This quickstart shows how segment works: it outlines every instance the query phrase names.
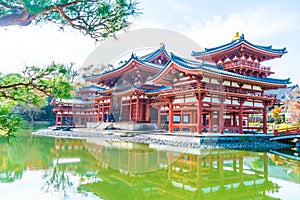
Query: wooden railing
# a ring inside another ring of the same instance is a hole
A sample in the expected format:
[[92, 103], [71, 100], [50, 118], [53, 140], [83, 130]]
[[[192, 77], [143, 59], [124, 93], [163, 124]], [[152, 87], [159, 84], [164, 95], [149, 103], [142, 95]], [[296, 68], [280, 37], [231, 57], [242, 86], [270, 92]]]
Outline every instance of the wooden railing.
[[233, 67], [238, 66], [243, 66], [255, 68], [259, 70], [266, 71], [270, 71], [271, 69], [271, 67], [267, 66], [261, 66], [260, 64], [246, 61], [241, 61], [239, 62], [233, 62], [224, 64], [224, 69]]
[[292, 127], [277, 129], [274, 130], [274, 136], [282, 135], [285, 134], [283, 135], [296, 134], [300, 134], [300, 126], [296, 127]]
[[228, 93], [235, 94], [239, 96], [243, 95], [247, 95], [247, 97], [256, 97], [271, 98], [275, 99], [277, 95], [273, 94], [266, 94], [262, 95], [257, 93], [257, 94], [252, 93], [254, 92], [250, 92], [243, 90], [241, 93], [239, 89], [235, 88], [220, 87], [214, 86], [210, 86], [204, 85], [206, 86], [196, 87], [184, 87], [171, 89], [163, 91], [162, 91], [160, 95], [164, 96], [166, 94], [184, 93], [188, 93], [199, 92], [199, 90], [200, 88], [200, 91], [207, 92], [214, 94], [219, 94], [223, 93], [224, 94]]

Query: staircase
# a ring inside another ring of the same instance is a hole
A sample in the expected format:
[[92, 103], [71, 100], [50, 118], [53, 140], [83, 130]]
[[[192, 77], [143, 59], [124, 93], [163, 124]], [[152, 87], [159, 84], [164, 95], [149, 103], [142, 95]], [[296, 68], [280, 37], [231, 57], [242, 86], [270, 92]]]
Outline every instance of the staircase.
[[94, 127], [94, 128], [98, 130], [104, 130], [108, 128], [109, 127], [113, 127], [113, 123], [111, 122], [102, 122], [98, 124]]

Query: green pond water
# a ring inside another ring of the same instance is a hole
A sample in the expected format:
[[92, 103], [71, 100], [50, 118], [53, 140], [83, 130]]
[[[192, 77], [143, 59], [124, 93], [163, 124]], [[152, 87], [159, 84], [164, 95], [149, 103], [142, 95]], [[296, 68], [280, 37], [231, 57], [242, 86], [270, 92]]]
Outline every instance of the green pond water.
[[300, 163], [297, 151], [286, 149], [276, 151], [262, 152], [239, 151], [233, 150], [204, 150], [154, 145], [145, 145], [115, 141], [106, 141], [98, 139], [66, 139], [34, 136], [29, 134], [10, 139], [0, 138], [0, 200], [7, 200], [74, 199], [197, 199], [300, 199]]

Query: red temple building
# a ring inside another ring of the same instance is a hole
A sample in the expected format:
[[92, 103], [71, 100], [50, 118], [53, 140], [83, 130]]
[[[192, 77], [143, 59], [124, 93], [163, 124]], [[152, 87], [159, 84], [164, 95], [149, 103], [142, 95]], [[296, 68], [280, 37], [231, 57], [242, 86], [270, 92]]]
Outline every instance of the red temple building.
[[[259, 130], [267, 134], [267, 107], [273, 104], [276, 100], [275, 95], [265, 93], [265, 91], [284, 88], [290, 83], [290, 79], [280, 79], [268, 78], [273, 73], [270, 67], [265, 67], [260, 64], [270, 59], [279, 58], [287, 52], [286, 48], [280, 49], [275, 49], [270, 46], [261, 46], [250, 43], [244, 37], [237, 34], [233, 40], [227, 44], [199, 52], [192, 51], [193, 60], [186, 59], [166, 51], [164, 44], [157, 50], [149, 54], [139, 57], [133, 54], [127, 62], [117, 68], [101, 73], [83, 77], [86, 82], [94, 86], [85, 87], [76, 92], [82, 96], [80, 100], [66, 101], [53, 100], [52, 104], [57, 106], [54, 110], [56, 114], [56, 125], [63, 125], [67, 123], [77, 126], [85, 126], [89, 123], [98, 123], [110, 121], [114, 121], [121, 124], [152, 125], [159, 130], [165, 129], [171, 132], [176, 131], [187, 131], [200, 133], [207, 132], [215, 132], [222, 133], [226, 131], [242, 133], [246, 130]], [[263, 118], [263, 127], [250, 127], [248, 121], [250, 114], [261, 114]]]

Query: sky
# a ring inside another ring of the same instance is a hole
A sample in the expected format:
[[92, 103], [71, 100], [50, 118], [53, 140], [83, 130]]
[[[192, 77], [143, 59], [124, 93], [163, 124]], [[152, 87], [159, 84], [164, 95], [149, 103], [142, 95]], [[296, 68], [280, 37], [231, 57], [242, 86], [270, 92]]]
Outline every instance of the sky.
[[[286, 47], [288, 52], [282, 58], [276, 59], [263, 63], [263, 65], [270, 66], [275, 73], [272, 78], [291, 78], [292, 84], [300, 83], [299, 63], [298, 59], [300, 47], [300, 5], [299, 1], [289, 0], [266, 0], [262, 1], [258, 0], [247, 1], [235, 0], [223, 1], [212, 0], [208, 1], [196, 0], [140, 0], [139, 7], [142, 14], [132, 20], [134, 22], [130, 29], [147, 28], [162, 28], [178, 32], [185, 35], [195, 41], [202, 47], [210, 48], [230, 42], [236, 31], [237, 32], [243, 33], [248, 41], [255, 44], [268, 46], [271, 45], [275, 48], [281, 48]], [[85, 60], [101, 43], [97, 43], [92, 39], [83, 35], [75, 30], [60, 31], [58, 27], [50, 24], [45, 25], [21, 27], [16, 26], [12, 27], [0, 28], [0, 69], [2, 73], [20, 72], [25, 65], [34, 65], [41, 66], [49, 64], [53, 61], [67, 63], [75, 62], [76, 66], [79, 67], [83, 64]], [[190, 49], [191, 52], [196, 49]]]

